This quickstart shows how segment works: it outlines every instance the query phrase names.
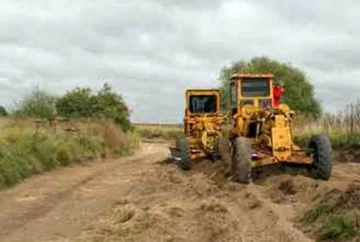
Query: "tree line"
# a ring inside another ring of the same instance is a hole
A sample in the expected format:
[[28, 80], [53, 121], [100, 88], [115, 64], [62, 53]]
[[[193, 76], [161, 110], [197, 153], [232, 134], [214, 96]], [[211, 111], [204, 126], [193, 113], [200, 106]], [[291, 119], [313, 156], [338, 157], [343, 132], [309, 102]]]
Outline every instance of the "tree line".
[[106, 83], [98, 92], [95, 92], [90, 88], [77, 87], [67, 92], [61, 96], [55, 96], [47, 92], [37, 88], [26, 96], [21, 102], [17, 104], [15, 109], [11, 114], [18, 117], [26, 117], [46, 119], [53, 119], [58, 116], [66, 118], [104, 118], [112, 120], [126, 131], [131, 129], [129, 110], [122, 96], [114, 91], [112, 87]]

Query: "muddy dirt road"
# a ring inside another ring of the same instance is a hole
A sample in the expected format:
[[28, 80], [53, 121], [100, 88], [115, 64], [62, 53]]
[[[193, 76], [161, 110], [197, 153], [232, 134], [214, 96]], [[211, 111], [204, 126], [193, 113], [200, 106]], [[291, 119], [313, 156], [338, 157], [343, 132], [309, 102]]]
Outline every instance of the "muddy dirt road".
[[66, 168], [31, 178], [16, 187], [0, 192], [0, 242], [55, 241], [152, 241], [156, 242], [165, 241], [202, 241], [206, 242], [219, 241], [278, 241], [282, 242], [293, 241], [314, 241], [298, 228], [296, 221], [319, 197], [324, 196], [335, 187], [339, 189], [345, 189], [351, 184], [360, 183], [360, 167], [356, 164], [335, 164], [333, 178], [328, 182], [316, 181], [301, 175], [294, 176], [284, 171], [279, 172], [267, 177], [264, 173], [262, 178], [250, 185], [244, 185], [228, 182], [217, 175], [216, 168], [208, 161], [201, 164], [188, 174], [179, 170], [176, 165], [166, 161], [169, 154], [166, 144], [149, 144], [143, 144], [141, 151], [133, 157], [110, 161], [88, 163], [84, 165]]

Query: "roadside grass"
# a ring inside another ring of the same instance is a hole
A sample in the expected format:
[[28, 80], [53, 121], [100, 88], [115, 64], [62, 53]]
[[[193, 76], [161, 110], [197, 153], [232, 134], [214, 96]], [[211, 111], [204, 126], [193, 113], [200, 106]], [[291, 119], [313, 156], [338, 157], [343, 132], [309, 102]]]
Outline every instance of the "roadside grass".
[[331, 209], [328, 205], [324, 204], [317, 204], [311, 209], [307, 211], [301, 219], [300, 221], [303, 223], [311, 223], [316, 221], [320, 217], [328, 215], [330, 213]]
[[359, 234], [359, 230], [356, 226], [356, 217], [349, 215], [343, 211], [337, 211], [329, 206], [324, 204], [317, 204], [312, 208], [304, 214], [304, 215], [300, 220], [300, 222], [304, 228], [313, 234], [317, 241], [348, 241], [354, 237]]
[[[338, 130], [334, 129], [329, 131], [325, 130], [323, 126], [320, 125], [320, 120], [316, 123], [306, 124], [300, 124], [298, 123], [294, 124], [294, 142], [298, 145], [302, 147], [307, 147], [311, 136], [318, 134], [325, 133], [328, 135], [333, 148], [335, 149], [340, 148], [355, 147], [360, 146], [360, 132], [356, 133], [350, 134], [344, 130]], [[169, 125], [165, 124], [155, 125], [150, 125], [142, 124], [140, 125], [135, 125], [135, 133], [140, 137], [146, 139], [156, 139], [175, 140], [184, 137], [184, 133], [182, 125]], [[225, 125], [224, 130], [229, 129]]]
[[56, 130], [50, 127], [37, 128], [31, 121], [8, 121], [0, 127], [1, 131], [0, 136], [0, 189], [11, 186], [32, 175], [41, 173], [51, 170], [60, 166], [67, 166], [73, 163], [90, 160], [99, 159], [110, 156], [130, 155], [139, 145], [139, 139], [133, 134], [126, 134], [117, 126], [111, 122], [105, 121], [90, 122], [86, 124], [68, 123], [67, 125], [72, 126], [81, 125], [77, 132], [69, 132], [63, 127]]
[[184, 133], [183, 128], [179, 125], [180, 126], [172, 125], [149, 125], [143, 124], [141, 125], [135, 125], [135, 133], [137, 133], [141, 138], [150, 139], [156, 139], [175, 140], [184, 137]]
[[294, 135], [294, 142], [300, 146], [303, 147], [307, 147], [307, 146], [312, 135], [320, 134], [325, 132], [328, 136], [333, 148], [338, 149], [338, 148], [359, 147], [360, 145], [360, 133], [349, 134], [345, 132], [339, 131], [334, 131], [326, 132], [322, 130], [316, 131], [312, 130], [307, 132], [305, 131], [301, 133], [298, 133]]
[[315, 134], [324, 133], [328, 134], [330, 140], [332, 144], [333, 148], [355, 148], [360, 146], [360, 101], [346, 105], [343, 109], [336, 113], [324, 113], [321, 118], [317, 120], [307, 117], [303, 116], [300, 114], [295, 117], [293, 126], [294, 128], [294, 142], [303, 147], [307, 146], [309, 140], [311, 136]]
[[360, 231], [360, 216], [358, 208], [359, 208], [359, 195], [360, 187], [357, 185], [353, 184], [348, 186], [345, 190], [340, 190], [336, 189], [329, 192], [325, 196], [321, 197], [319, 202], [307, 211], [304, 214], [298, 221], [301, 229], [312, 237], [319, 241], [354, 241], [353, 239], [358, 238]]
[[334, 216], [316, 233], [317, 235], [317, 240], [320, 241], [333, 240], [331, 241], [337, 240], [341, 240], [346, 241], [351, 238], [355, 237], [358, 233], [358, 231], [355, 227], [352, 218], [348, 216]]

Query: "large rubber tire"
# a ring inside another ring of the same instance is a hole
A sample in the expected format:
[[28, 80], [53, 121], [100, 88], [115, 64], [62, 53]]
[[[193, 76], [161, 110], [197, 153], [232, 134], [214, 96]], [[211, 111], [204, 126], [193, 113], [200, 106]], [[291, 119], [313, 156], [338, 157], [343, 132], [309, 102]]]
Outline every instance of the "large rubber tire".
[[328, 180], [330, 178], [332, 171], [332, 147], [330, 142], [328, 136], [324, 134], [323, 134], [312, 136], [309, 143], [309, 148], [311, 151], [312, 156], [313, 154], [313, 163], [311, 167], [311, 171], [314, 178], [316, 178], [324, 180]]
[[246, 138], [242, 137], [238, 137], [233, 141], [232, 148], [232, 158], [231, 165], [232, 175], [233, 181], [243, 183], [250, 183], [251, 181], [251, 160], [252, 162], [251, 155], [251, 146], [249, 142]]
[[186, 170], [190, 170], [191, 168], [191, 164], [189, 154], [189, 149], [188, 144], [186, 138], [183, 138], [177, 141], [178, 144], [176, 145], [179, 147], [180, 151], [180, 159], [181, 159], [178, 164], [181, 169]]

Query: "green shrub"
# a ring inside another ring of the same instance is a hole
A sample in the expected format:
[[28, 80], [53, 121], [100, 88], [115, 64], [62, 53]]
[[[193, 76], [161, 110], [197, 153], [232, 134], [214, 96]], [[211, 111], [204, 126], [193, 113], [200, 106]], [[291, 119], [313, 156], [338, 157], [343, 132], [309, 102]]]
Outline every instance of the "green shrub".
[[306, 212], [304, 216], [301, 218], [301, 222], [306, 223], [310, 223], [314, 222], [320, 217], [328, 215], [330, 213], [331, 209], [328, 205], [322, 204], [318, 204], [313, 208]]
[[55, 105], [56, 101], [56, 97], [46, 92], [37, 88], [29, 94], [18, 104], [16, 109], [14, 112], [15, 116], [26, 117], [49, 119], [54, 118], [56, 114], [56, 109]]
[[[84, 130], [83, 132], [74, 134], [63, 131], [54, 132], [53, 130], [42, 129], [37, 130], [28, 126], [17, 124], [13, 124], [2, 127], [2, 131], [0, 137], [0, 188], [11, 186], [32, 175], [41, 173], [55, 168], [61, 166], [67, 166], [75, 162], [94, 159], [104, 155], [106, 149], [116, 156], [129, 154], [139, 146], [138, 138], [132, 134], [124, 134], [121, 129], [110, 123], [105, 125], [104, 123], [99, 124], [95, 123], [94, 126], [100, 131], [106, 127], [112, 127], [112, 132], [105, 133], [103, 132], [94, 133], [89, 130]], [[117, 141], [108, 142], [109, 134], [121, 136]]]
[[333, 241], [337, 239], [348, 239], [357, 235], [357, 231], [354, 226], [352, 219], [348, 217], [342, 216], [336, 216], [332, 218], [331, 218], [329, 222], [326, 224], [318, 231], [317, 236], [317, 240], [319, 241], [323, 241], [331, 239], [331, 241]]
[[112, 88], [106, 83], [99, 92], [95, 93], [89, 88], [76, 88], [68, 92], [57, 100], [56, 106], [58, 113], [62, 116], [72, 118], [103, 118], [108, 119], [114, 121], [118, 125], [125, 131], [131, 130], [131, 126], [129, 116], [129, 111], [127, 106], [122, 96], [114, 92]]
[[347, 241], [358, 234], [358, 228], [356, 227], [354, 222], [357, 221], [356, 215], [354, 216], [352, 215], [353, 211], [347, 211], [339, 209], [335, 206], [331, 206], [326, 204], [316, 204], [312, 209], [308, 210], [300, 220], [301, 224], [306, 231], [311, 233], [317, 237], [317, 241]]
[[0, 116], [4, 116], [2, 117], [7, 116], [8, 116], [8, 113], [4, 106], [0, 106]]

